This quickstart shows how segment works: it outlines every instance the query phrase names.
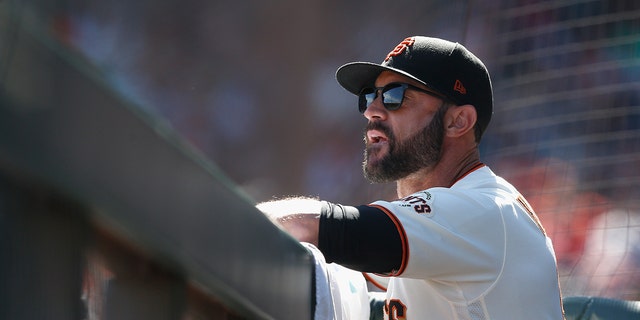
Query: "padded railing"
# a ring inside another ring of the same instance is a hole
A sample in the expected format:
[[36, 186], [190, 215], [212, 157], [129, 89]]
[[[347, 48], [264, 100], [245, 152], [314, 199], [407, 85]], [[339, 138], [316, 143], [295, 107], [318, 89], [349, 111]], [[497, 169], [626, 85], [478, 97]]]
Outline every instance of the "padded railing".
[[1, 68], [0, 96], [0, 319], [308, 319], [312, 317], [312, 263], [308, 254], [297, 242], [277, 228], [255, 209], [252, 202], [212, 163], [191, 148], [160, 120], [143, 112], [114, 92], [97, 70], [61, 45], [34, 22], [27, 9], [17, 14], [7, 12], [7, 4], [0, 6]]
[[566, 320], [613, 320], [636, 319], [640, 319], [640, 301], [632, 301], [617, 299], [602, 297], [580, 296], [570, 296], [563, 299], [564, 308], [565, 310]]

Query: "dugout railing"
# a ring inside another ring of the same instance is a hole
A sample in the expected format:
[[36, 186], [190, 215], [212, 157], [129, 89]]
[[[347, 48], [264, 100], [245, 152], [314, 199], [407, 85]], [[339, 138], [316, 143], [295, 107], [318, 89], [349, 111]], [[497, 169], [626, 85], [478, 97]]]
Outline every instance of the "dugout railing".
[[254, 208], [252, 201], [213, 164], [187, 144], [162, 121], [146, 113], [116, 93], [98, 71], [63, 45], [25, 9], [10, 11], [11, 1], [0, 4], [0, 205], [0, 319], [310, 319], [312, 315], [312, 284], [313, 266], [310, 256], [297, 242], [276, 227]]

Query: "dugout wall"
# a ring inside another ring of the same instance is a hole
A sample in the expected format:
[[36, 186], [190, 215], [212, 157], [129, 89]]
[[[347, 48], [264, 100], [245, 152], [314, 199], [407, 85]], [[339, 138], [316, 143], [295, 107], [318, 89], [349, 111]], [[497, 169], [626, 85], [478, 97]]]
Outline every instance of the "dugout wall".
[[0, 27], [3, 70], [0, 95], [0, 319], [311, 319], [313, 261], [304, 249], [254, 208], [252, 201], [230, 182], [217, 167], [188, 146], [160, 120], [142, 112], [110, 89], [99, 72], [54, 39], [33, 20], [29, 10], [9, 10], [16, 2], [0, 3]]

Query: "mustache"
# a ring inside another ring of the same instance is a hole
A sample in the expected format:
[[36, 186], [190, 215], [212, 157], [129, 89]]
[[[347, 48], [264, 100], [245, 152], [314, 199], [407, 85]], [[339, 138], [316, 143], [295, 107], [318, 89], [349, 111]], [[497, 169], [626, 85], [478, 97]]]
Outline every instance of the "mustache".
[[376, 130], [380, 131], [385, 134], [390, 139], [393, 135], [391, 129], [382, 123], [378, 121], [371, 121], [373, 122], [368, 122], [365, 128], [364, 133], [365, 139], [366, 137], [366, 133], [370, 130]]

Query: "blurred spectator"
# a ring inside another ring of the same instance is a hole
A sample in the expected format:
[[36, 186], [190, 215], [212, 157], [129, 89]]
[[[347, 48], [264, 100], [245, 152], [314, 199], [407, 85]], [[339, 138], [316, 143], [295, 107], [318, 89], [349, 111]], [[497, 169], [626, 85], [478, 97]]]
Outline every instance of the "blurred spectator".
[[598, 216], [594, 219], [589, 231], [586, 241], [583, 255], [576, 267], [571, 273], [563, 288], [566, 294], [573, 295], [582, 295], [603, 296], [613, 298], [633, 300], [640, 300], [640, 213], [627, 209], [614, 209]]

